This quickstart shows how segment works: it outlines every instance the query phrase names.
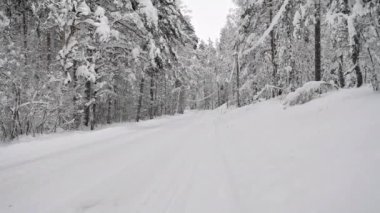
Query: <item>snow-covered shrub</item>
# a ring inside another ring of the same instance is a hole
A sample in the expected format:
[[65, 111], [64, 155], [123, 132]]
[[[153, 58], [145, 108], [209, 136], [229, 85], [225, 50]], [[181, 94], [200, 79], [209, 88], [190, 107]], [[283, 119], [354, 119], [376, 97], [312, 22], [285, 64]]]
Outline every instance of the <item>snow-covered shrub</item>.
[[10, 21], [6, 15], [5, 15], [3, 11], [0, 11], [0, 29], [7, 27], [10, 23]]
[[312, 81], [305, 84], [300, 88], [299, 88], [294, 92], [291, 93], [287, 95], [284, 101], [284, 105], [288, 106], [292, 106], [306, 103], [319, 96], [330, 91], [338, 89], [337, 88], [337, 86], [333, 84], [322, 81]]
[[263, 88], [254, 96], [254, 100], [261, 100], [259, 99], [267, 100], [279, 95], [283, 92], [283, 89], [281, 88], [266, 84], [264, 88]]
[[85, 78], [85, 79], [94, 83], [95, 83], [97, 75], [94, 68], [96, 66], [93, 64], [89, 66], [85, 65], [79, 66], [76, 71], [76, 74], [77, 76]]

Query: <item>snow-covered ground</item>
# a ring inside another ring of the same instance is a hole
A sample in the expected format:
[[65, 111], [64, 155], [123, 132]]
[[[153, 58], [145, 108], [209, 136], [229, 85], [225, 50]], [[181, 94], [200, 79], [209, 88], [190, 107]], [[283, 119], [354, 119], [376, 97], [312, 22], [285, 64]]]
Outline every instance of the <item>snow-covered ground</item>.
[[0, 212], [35, 213], [97, 212], [122, 213], [253, 213], [376, 213], [380, 212], [380, 95], [367, 88], [336, 91], [304, 105], [285, 108], [277, 99], [234, 110], [221, 109], [205, 112], [190, 112], [184, 115], [103, 129], [95, 132], [60, 134], [38, 138], [33, 141], [0, 148]]

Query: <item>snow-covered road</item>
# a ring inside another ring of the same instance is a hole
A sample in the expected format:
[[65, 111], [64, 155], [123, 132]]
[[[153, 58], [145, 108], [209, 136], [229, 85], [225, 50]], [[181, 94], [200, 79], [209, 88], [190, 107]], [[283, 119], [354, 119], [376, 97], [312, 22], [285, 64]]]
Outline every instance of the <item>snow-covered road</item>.
[[378, 213], [380, 209], [380, 95], [365, 89], [340, 91], [304, 105], [286, 109], [277, 101], [271, 101], [231, 111], [223, 109], [207, 112], [190, 112], [185, 115], [134, 124], [122, 125], [93, 132], [83, 132], [53, 135], [39, 138], [35, 141], [0, 148], [0, 212], [35, 213], [104, 212], [141, 213], [246, 213], [250, 212], [271, 213], [310, 213], [314, 212], [333, 213]]

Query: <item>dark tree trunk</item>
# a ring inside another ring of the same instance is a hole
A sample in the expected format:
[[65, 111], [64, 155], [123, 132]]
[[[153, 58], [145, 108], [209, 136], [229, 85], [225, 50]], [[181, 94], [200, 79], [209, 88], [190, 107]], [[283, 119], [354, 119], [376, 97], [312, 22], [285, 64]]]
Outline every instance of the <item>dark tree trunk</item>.
[[178, 113], [180, 114], [184, 114], [185, 108], [185, 89], [183, 85], [180, 87], [179, 98]]
[[38, 59], [37, 64], [37, 69], [41, 69], [41, 64], [43, 60], [43, 49], [41, 47], [42, 42], [40, 41], [42, 41], [41, 36], [41, 28], [40, 24], [41, 25], [39, 21], [38, 20], [36, 30], [38, 43], [37, 48]]
[[[204, 109], [207, 110], [209, 109], [209, 101], [208, 94], [209, 96], [208, 91], [206, 86], [207, 86], [205, 79], [204, 81], [203, 79], [203, 93], [204, 105]], [[177, 85], [176, 83], [176, 88], [178, 88], [182, 85]]]
[[164, 77], [164, 101], [163, 103], [164, 107], [163, 105], [164, 110], [164, 114], [167, 115], [168, 113], [168, 109], [167, 105], [168, 101], [167, 102], [168, 98], [167, 85], [167, 83], [166, 74]]
[[[183, 84], [181, 80], [177, 79], [175, 83], [175, 88], [179, 90], [178, 93], [176, 107], [175, 113], [184, 114], [185, 106], [185, 89]], [[204, 91], [206, 95], [206, 88], [206, 87], [204, 87]], [[177, 91], [176, 94], [177, 96]], [[204, 96], [206, 97], [208, 96]]]
[[107, 103], [108, 103], [107, 110], [107, 124], [111, 124], [111, 120], [112, 106], [112, 101], [109, 97]]
[[217, 85], [217, 106], [218, 108], [221, 104], [220, 105], [221, 101], [220, 92], [220, 87], [218, 82]]
[[22, 134], [22, 131], [20, 122], [19, 107], [21, 104], [21, 89], [15, 84], [14, 83], [15, 95], [15, 101], [13, 115], [12, 123], [11, 128], [10, 139], [12, 140], [16, 138], [21, 134]]
[[144, 89], [144, 82], [145, 80], [143, 76], [140, 83], [140, 92], [138, 102], [137, 110], [136, 121], [139, 122], [141, 118], [141, 112], [142, 104]]
[[315, 5], [315, 15], [316, 19], [315, 28], [315, 81], [321, 81], [321, 16], [321, 7], [320, 0], [316, 0]]
[[239, 56], [237, 52], [236, 55], [236, 75], [237, 73], [236, 79], [236, 83], [237, 89], [236, 87], [237, 95], [237, 106], [240, 107], [241, 107], [240, 96], [240, 67]]
[[92, 90], [92, 83], [91, 81], [87, 81], [85, 85], [86, 89], [85, 90], [86, 98], [87, 102], [85, 108], [85, 119], [84, 117], [85, 126], [90, 127], [88, 126], [94, 127], [92, 126], [93, 120], [93, 104], [95, 103], [91, 103], [93, 97], [92, 96], [93, 91]]
[[51, 34], [49, 30], [46, 34], [46, 47], [47, 57], [46, 55], [47, 59], [47, 69], [48, 71], [50, 70], [51, 60], [52, 62], [51, 51]]
[[354, 39], [354, 43], [352, 46], [352, 61], [355, 67], [355, 71], [357, 79], [357, 87], [361, 87], [363, 84], [363, 76], [360, 67], [359, 63], [360, 49], [359, 36], [357, 35], [355, 35], [353, 39]]
[[80, 125], [81, 127], [82, 119], [82, 114], [80, 111], [84, 108], [78, 104], [79, 98], [76, 91], [78, 80], [78, 78], [76, 74], [77, 65], [77, 61], [74, 61], [73, 66], [74, 71], [73, 74], [72, 82], [74, 95], [73, 97], [74, 115], [73, 114], [74, 120], [74, 129], [79, 129]]
[[155, 84], [154, 83], [154, 73], [151, 74], [150, 85], [150, 102], [149, 115], [150, 119], [153, 119], [154, 117], [154, 108], [155, 104], [154, 91]]
[[[276, 86], [277, 86], [277, 78], [278, 66], [276, 62], [276, 57], [277, 51], [275, 33], [274, 28], [270, 33], [270, 37], [271, 53], [271, 61], [273, 68], [272, 74], [273, 80], [273, 85]], [[269, 0], [269, 25], [272, 23], [273, 19], [273, 4], [272, 0]]]
[[92, 107], [92, 116], [90, 122], [90, 129], [93, 130], [95, 129], [96, 121], [95, 117], [96, 115], [96, 107], [97, 107], [96, 103], [93, 103], [91, 109]]
[[339, 57], [339, 61], [338, 74], [340, 87], [343, 88], [345, 87], [345, 80], [343, 70], [343, 65], [344, 61], [343, 58], [343, 54]]
[[26, 66], [28, 63], [28, 41], [27, 39], [28, 35], [28, 30], [27, 15], [27, 11], [26, 0], [21, 1], [23, 2], [22, 20], [23, 39], [23, 46], [24, 50], [25, 64]]

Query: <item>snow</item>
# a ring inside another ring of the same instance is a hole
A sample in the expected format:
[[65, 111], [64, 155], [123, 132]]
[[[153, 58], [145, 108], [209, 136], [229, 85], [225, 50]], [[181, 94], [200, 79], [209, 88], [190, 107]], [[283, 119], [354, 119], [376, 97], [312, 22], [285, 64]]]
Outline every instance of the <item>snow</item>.
[[380, 208], [380, 171], [378, 166], [380, 162], [379, 125], [380, 94], [372, 92], [369, 87], [359, 89], [352, 89], [329, 93], [308, 103], [284, 110], [280, 100], [272, 100], [238, 109], [228, 110], [223, 107], [213, 111], [203, 112], [191, 111], [182, 116], [167, 117], [135, 124], [124, 124], [92, 132], [64, 133], [37, 138], [30, 141], [0, 148], [0, 213], [87, 212], [131, 212], [150, 213], [154, 212], [229, 213], [257, 212], [264, 213], [301, 213], [306, 212], [343, 213], [377, 213]]
[[9, 18], [5, 15], [3, 11], [0, 11], [0, 29], [7, 27], [10, 23], [10, 22]]
[[63, 46], [63, 47], [59, 52], [58, 56], [57, 57], [60, 61], [61, 64], [65, 69], [66, 70], [73, 66], [73, 63], [69, 61], [65, 60], [68, 55], [75, 50], [76, 46], [78, 43], [77, 39], [71, 38], [68, 43], [68, 44]]
[[284, 101], [284, 105], [289, 106], [291, 106], [299, 104], [303, 104], [310, 101], [324, 93], [326, 93], [335, 89], [336, 89], [335, 85], [322, 81], [312, 81], [307, 83], [306, 83], [295, 91], [287, 95]]
[[353, 14], [356, 16], [364, 16], [370, 12], [370, 10], [366, 7], [362, 4], [364, 4], [362, 0], [356, 0], [356, 1], [353, 7]]
[[78, 77], [82, 77], [89, 81], [94, 82], [96, 81], [96, 75], [95, 71], [92, 66], [88, 67], [87, 65], [82, 65], [78, 67], [76, 73]]
[[105, 14], [105, 9], [99, 6], [97, 6], [97, 8], [94, 13], [94, 16], [95, 20], [89, 19], [84, 20], [83, 22], [90, 24], [96, 27], [95, 34], [100, 42], [105, 42], [109, 41], [110, 37], [112, 36], [118, 39], [119, 35], [119, 32], [115, 30], [111, 30], [107, 16]]
[[6, 63], [9, 61], [6, 59], [0, 59], [0, 68], [1, 68], [6, 65]]
[[347, 25], [349, 36], [349, 43], [350, 45], [354, 45], [355, 43], [355, 39], [354, 39], [357, 34], [356, 28], [355, 25], [355, 16], [350, 15], [352, 16], [347, 16]]
[[91, 10], [89, 6], [87, 5], [85, 1], [82, 1], [79, 5], [77, 9], [77, 12], [85, 16], [89, 15], [90, 13], [91, 15]]
[[69, 72], [66, 73], [66, 79], [65, 77], [64, 83], [65, 85], [69, 84], [72, 80], [71, 76]]
[[132, 53], [131, 51], [133, 59], [138, 60], [138, 58], [140, 55], [140, 54], [141, 51], [139, 47], [135, 47], [132, 51]]
[[154, 6], [151, 0], [137, 0], [142, 6], [141, 10], [144, 15], [145, 13], [145, 15], [147, 19], [152, 25], [157, 27], [158, 23], [158, 14], [157, 10]]
[[102, 6], [97, 6], [97, 8], [94, 14], [96, 16], [94, 17], [101, 18], [105, 16], [105, 12], [104, 8], [100, 7]]
[[105, 15], [105, 11], [102, 7], [98, 6], [95, 12], [95, 16], [98, 21], [100, 22], [94, 24], [97, 27], [95, 33], [96, 34], [99, 36], [99, 40], [102, 42], [105, 42], [109, 40], [111, 35], [111, 28], [110, 28], [108, 19]]
[[294, 16], [293, 22], [293, 26], [296, 28], [299, 28], [300, 26], [301, 21], [302, 17], [300, 12], [298, 11], [297, 10]]
[[161, 53], [160, 50], [156, 45], [155, 41], [152, 39], [150, 39], [149, 48], [149, 55], [151, 62], [151, 63], [155, 68], [157, 65], [155, 60], [158, 56], [159, 58]]

